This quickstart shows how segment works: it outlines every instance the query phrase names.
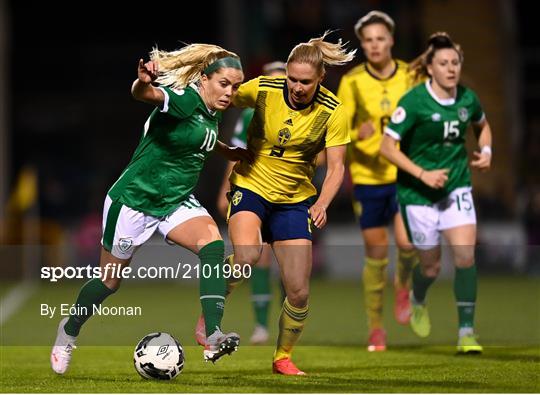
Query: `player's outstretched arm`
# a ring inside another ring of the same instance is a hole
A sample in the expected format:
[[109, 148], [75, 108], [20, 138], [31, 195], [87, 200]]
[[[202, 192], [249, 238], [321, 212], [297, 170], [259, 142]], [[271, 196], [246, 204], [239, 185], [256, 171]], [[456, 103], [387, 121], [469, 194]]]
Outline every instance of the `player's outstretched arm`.
[[159, 89], [150, 84], [157, 78], [158, 72], [158, 66], [156, 62], [152, 61], [145, 63], [141, 58], [138, 65], [138, 77], [134, 82], [131, 90], [133, 97], [137, 100], [150, 104], [161, 106], [164, 101], [164, 93]]

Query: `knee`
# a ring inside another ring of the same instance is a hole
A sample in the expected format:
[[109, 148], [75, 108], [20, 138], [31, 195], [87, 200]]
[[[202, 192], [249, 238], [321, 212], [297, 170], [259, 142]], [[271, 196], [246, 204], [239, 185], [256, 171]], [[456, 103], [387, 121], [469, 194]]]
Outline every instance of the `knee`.
[[474, 264], [474, 254], [469, 254], [465, 255], [455, 256], [455, 266], [459, 268], [468, 268], [473, 266]]
[[257, 246], [249, 247], [244, 247], [239, 248], [234, 251], [234, 263], [242, 265], [249, 265], [253, 266], [258, 262], [261, 256], [261, 247], [255, 247]]
[[413, 245], [408, 242], [404, 243], [401, 243], [397, 242], [396, 245], [397, 243], [398, 250], [400, 254], [409, 255], [413, 255], [416, 251], [416, 250]]
[[466, 245], [462, 245], [458, 246], [453, 246], [452, 251], [453, 249], [454, 260], [455, 266], [459, 268], [467, 268], [471, 267], [474, 263], [474, 246]]
[[439, 264], [436, 264], [425, 267], [422, 268], [422, 273], [425, 277], [430, 278], [436, 278], [439, 274], [441, 269], [441, 265]]
[[309, 295], [309, 291], [306, 289], [294, 289], [287, 293], [287, 298], [289, 302], [293, 307], [300, 308], [307, 306], [308, 302]]

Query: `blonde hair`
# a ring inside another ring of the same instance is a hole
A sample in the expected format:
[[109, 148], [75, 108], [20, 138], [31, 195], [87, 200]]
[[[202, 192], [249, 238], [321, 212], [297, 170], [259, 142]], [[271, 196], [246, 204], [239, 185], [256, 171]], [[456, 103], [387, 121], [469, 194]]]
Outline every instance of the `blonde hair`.
[[337, 43], [331, 43], [324, 40], [331, 31], [326, 31], [320, 38], [313, 38], [306, 43], [300, 43], [293, 48], [287, 60], [287, 65], [293, 62], [302, 63], [307, 63], [313, 65], [321, 76], [325, 70], [325, 65], [342, 65], [348, 63], [353, 59], [357, 49], [347, 52], [345, 47], [347, 43], [343, 44], [340, 38]]
[[182, 89], [191, 83], [195, 83], [199, 81], [204, 70], [211, 64], [217, 60], [222, 58], [229, 57], [239, 58], [239, 56], [216, 45], [206, 44], [190, 44], [178, 50], [170, 51], [164, 51], [154, 47], [150, 53], [150, 59], [158, 63], [159, 74], [156, 82], [162, 85], [170, 87], [174, 89]]
[[456, 43], [454, 43], [448, 33], [444, 32], [436, 32], [429, 37], [428, 42], [428, 48], [419, 56], [409, 64], [409, 70], [412, 74], [415, 82], [419, 82], [426, 78], [430, 77], [427, 68], [428, 65], [432, 63], [436, 51], [442, 49], [453, 49], [458, 53], [460, 62], [462, 63], [464, 59], [464, 55], [460, 45]]

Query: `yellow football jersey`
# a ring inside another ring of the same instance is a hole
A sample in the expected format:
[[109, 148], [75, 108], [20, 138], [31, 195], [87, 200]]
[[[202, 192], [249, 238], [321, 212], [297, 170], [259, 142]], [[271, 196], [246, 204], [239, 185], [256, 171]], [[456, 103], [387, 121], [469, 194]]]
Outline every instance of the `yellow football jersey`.
[[251, 107], [256, 110], [247, 131], [248, 137], [247, 148], [256, 154], [254, 163], [237, 162], [230, 177], [230, 183], [253, 191], [272, 203], [297, 203], [317, 194], [316, 189], [311, 182], [315, 170], [317, 154], [326, 147], [344, 145], [350, 143], [348, 118], [342, 104], [328, 89], [320, 86], [315, 94], [313, 101], [306, 108], [295, 110], [289, 105], [285, 77], [265, 77], [261, 76], [242, 84], [234, 100], [236, 107]]
[[[395, 60], [396, 67], [394, 73], [388, 78], [383, 80], [378, 78], [371, 72], [366, 62], [350, 70], [341, 80], [337, 95], [345, 107], [351, 125], [350, 134], [352, 143], [348, 147], [347, 156], [353, 183], [358, 184], [376, 185], [392, 183], [396, 181], [397, 173], [397, 168], [379, 154], [384, 128], [387, 123], [399, 100], [411, 87], [412, 81], [408, 68], [408, 64], [400, 60]], [[364, 140], [358, 140], [357, 134], [360, 124], [369, 120], [373, 123], [375, 131], [372, 136]]]

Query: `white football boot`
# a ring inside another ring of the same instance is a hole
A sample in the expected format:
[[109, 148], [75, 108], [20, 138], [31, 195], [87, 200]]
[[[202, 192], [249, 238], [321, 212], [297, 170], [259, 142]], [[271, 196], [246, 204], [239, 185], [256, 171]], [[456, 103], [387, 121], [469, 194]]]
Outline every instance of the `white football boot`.
[[72, 352], [75, 347], [76, 337], [68, 335], [65, 331], [64, 327], [68, 320], [68, 316], [67, 318], [62, 319], [59, 325], [55, 342], [50, 357], [52, 369], [58, 374], [64, 374], [67, 370], [72, 356]]
[[203, 350], [204, 359], [206, 362], [210, 361], [214, 363], [223, 356], [227, 354], [229, 355], [235, 351], [237, 351], [240, 341], [239, 335], [233, 332], [225, 334], [220, 331], [221, 330], [216, 330], [213, 334], [206, 339], [206, 345], [204, 351]]

